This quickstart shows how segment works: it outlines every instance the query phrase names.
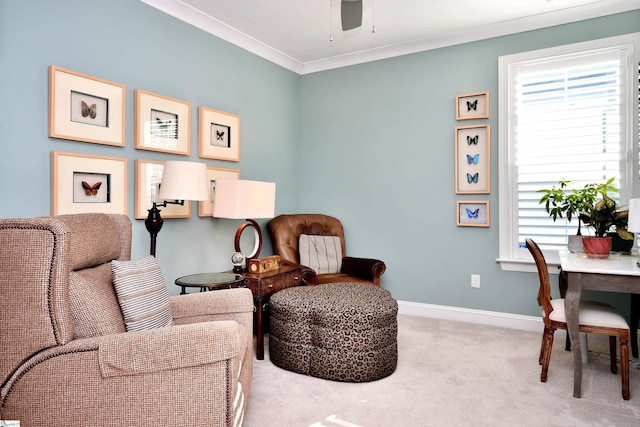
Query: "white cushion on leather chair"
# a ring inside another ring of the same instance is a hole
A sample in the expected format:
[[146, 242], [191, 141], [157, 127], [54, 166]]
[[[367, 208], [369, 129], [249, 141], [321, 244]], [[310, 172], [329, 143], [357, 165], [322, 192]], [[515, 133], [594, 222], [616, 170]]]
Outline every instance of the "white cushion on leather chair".
[[339, 273], [341, 269], [342, 259], [342, 250], [340, 238], [337, 236], [326, 236], [301, 234], [299, 240], [299, 246], [300, 264], [304, 265], [312, 269], [318, 274]]

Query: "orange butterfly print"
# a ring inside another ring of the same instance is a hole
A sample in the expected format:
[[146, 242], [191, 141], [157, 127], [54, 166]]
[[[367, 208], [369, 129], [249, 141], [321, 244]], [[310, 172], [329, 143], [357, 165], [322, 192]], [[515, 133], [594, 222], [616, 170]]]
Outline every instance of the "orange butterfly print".
[[82, 181], [82, 185], [85, 191], [86, 195], [90, 196], [93, 195], [97, 195], [98, 190], [103, 182], [98, 182], [92, 186], [87, 183], [88, 182]]

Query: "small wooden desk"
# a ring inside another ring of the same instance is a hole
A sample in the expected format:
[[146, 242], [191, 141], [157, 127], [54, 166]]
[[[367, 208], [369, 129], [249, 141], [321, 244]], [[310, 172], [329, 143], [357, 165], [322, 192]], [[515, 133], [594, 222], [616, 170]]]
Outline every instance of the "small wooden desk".
[[297, 265], [293, 266], [285, 265], [278, 270], [261, 273], [251, 273], [247, 272], [243, 273], [244, 278], [243, 282], [244, 286], [250, 288], [253, 294], [254, 299], [256, 328], [256, 356], [258, 360], [264, 360], [264, 346], [263, 339], [264, 335], [263, 316], [264, 312], [267, 308], [269, 299], [272, 294], [278, 291], [289, 287], [303, 285], [302, 276], [302, 267]]
[[561, 267], [567, 278], [567, 291], [565, 297], [565, 312], [568, 330], [572, 345], [574, 369], [574, 397], [581, 398], [582, 361], [580, 349], [579, 321], [578, 317], [580, 297], [583, 289], [602, 291], [640, 294], [640, 269], [636, 264], [637, 256], [613, 254], [608, 258], [604, 259], [588, 258], [583, 252], [577, 253], [560, 252], [560, 259]]

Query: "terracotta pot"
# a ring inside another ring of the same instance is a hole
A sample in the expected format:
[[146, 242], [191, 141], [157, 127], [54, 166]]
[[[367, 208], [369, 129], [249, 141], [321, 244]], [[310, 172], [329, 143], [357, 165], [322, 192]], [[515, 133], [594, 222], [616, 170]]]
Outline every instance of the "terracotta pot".
[[584, 250], [588, 257], [593, 258], [608, 258], [610, 252], [612, 247], [612, 239], [609, 237], [588, 237], [584, 236], [583, 239], [583, 244]]

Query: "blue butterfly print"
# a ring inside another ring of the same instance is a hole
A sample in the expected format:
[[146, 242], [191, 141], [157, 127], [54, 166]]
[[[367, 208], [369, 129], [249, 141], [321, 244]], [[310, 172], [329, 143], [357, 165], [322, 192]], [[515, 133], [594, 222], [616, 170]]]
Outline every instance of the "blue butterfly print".
[[479, 154], [475, 154], [474, 156], [467, 154], [467, 158], [468, 164], [478, 164], [479, 156]]
[[467, 177], [468, 183], [478, 183], [478, 179], [479, 173], [477, 172], [473, 175], [467, 173]]
[[477, 135], [474, 137], [467, 136], [467, 141], [468, 145], [472, 145], [473, 144], [477, 145], [478, 143], [479, 136]]
[[471, 111], [472, 110], [477, 111], [477, 105], [478, 101], [477, 98], [474, 102], [467, 101], [467, 111]]
[[478, 217], [479, 212], [479, 208], [478, 208], [473, 211], [467, 208], [466, 207], [466, 211], [468, 218], [470, 218], [477, 219]]

